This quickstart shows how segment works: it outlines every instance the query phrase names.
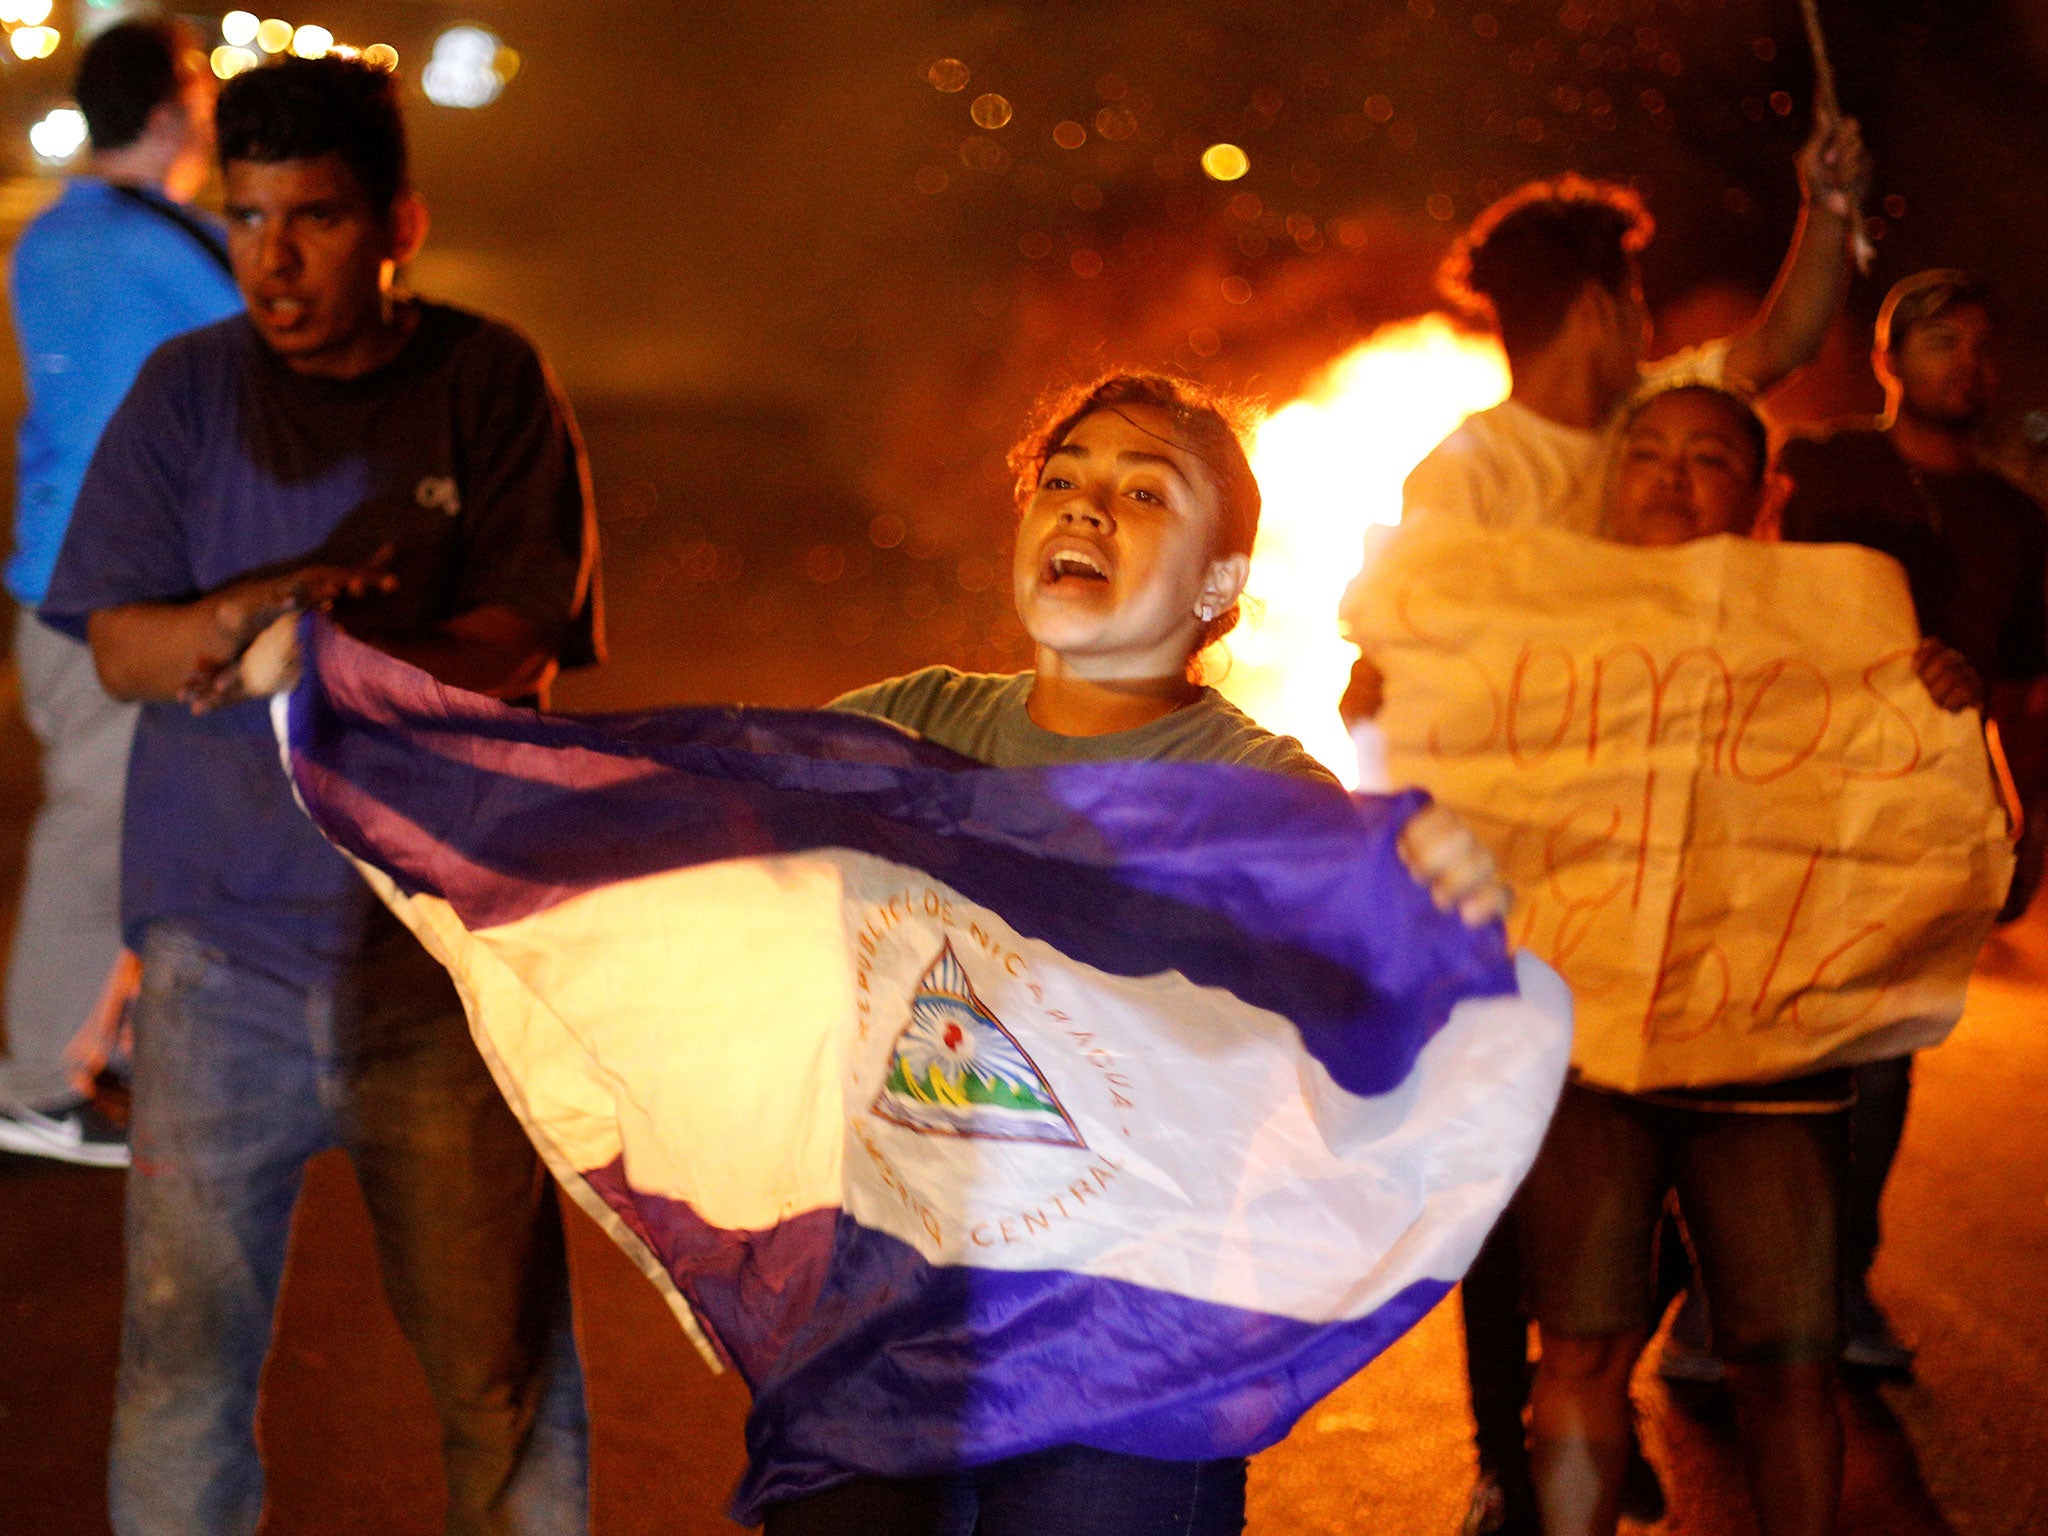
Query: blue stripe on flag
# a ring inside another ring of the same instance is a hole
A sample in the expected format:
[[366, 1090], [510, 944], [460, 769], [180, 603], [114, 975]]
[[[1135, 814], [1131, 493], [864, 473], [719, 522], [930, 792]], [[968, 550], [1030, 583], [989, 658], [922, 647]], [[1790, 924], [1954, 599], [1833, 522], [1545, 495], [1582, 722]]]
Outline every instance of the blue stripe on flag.
[[[1309, 1322], [1194, 1299], [1130, 1283], [1060, 1270], [1011, 1271], [931, 1264], [907, 1244], [837, 1213], [813, 1212], [744, 1250], [681, 1204], [631, 1190], [617, 1164], [585, 1176], [665, 1256], [673, 1253], [686, 1296], [721, 1323], [720, 1335], [755, 1395], [747, 1427], [751, 1469], [734, 1496], [733, 1519], [757, 1524], [766, 1505], [815, 1492], [853, 1475], [925, 1477], [1069, 1443], [1161, 1459], [1196, 1460], [1253, 1454], [1283, 1439], [1301, 1413], [1365, 1366], [1441, 1300], [1451, 1281], [1415, 1281], [1365, 1317], [1341, 1323]], [[790, 1280], [822, 1272], [829, 1277], [792, 1332], [775, 1324]]]

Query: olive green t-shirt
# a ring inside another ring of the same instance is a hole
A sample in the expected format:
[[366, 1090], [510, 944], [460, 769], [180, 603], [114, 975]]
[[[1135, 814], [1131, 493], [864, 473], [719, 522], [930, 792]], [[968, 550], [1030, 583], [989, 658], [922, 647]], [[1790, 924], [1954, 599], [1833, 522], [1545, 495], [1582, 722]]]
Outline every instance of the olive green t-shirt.
[[1005, 675], [963, 673], [947, 667], [932, 667], [850, 692], [833, 701], [828, 708], [876, 716], [908, 728], [925, 739], [991, 767], [1018, 768], [1109, 761], [1171, 761], [1233, 764], [1335, 784], [1335, 778], [1294, 739], [1266, 731], [1212, 688], [1204, 688], [1193, 701], [1169, 715], [1132, 730], [1096, 736], [1068, 736], [1046, 730], [1030, 719], [1026, 706], [1035, 679], [1032, 672]]

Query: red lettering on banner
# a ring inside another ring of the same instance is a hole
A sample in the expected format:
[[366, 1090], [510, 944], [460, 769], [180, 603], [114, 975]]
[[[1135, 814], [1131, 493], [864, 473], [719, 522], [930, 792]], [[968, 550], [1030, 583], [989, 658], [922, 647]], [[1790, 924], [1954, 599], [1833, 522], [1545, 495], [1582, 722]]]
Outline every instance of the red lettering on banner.
[[[1682, 908], [1686, 885], [1682, 876], [1675, 886], [1666, 924], [1663, 949], [1647, 1003], [1642, 1028], [1643, 1039], [1679, 1044], [1703, 1035], [1717, 1024], [1726, 1008], [1732, 989], [1731, 967], [1723, 950], [1711, 942], [1694, 951], [1675, 957], [1670, 953]], [[1658, 1028], [1657, 1010], [1667, 982], [1675, 973], [1698, 966], [1710, 959], [1717, 963], [1720, 971], [1720, 994], [1715, 1006], [1696, 1028], [1680, 1033]]]
[[[1909, 660], [1915, 655], [1915, 648], [1904, 648], [1880, 658], [1862, 672], [1862, 683], [1878, 706], [1891, 714], [1906, 731], [1912, 744], [1908, 759], [1896, 769], [1866, 770], [1845, 765], [1841, 770], [1846, 778], [1883, 781], [1901, 778], [1913, 772], [1922, 762], [1924, 749], [1918, 730], [1909, 714], [1876, 685], [1875, 676], [1879, 671], [1902, 660]], [[1915, 675], [1915, 687], [1920, 686]]]
[[1751, 1008], [1752, 1016], [1761, 1011], [1770, 988], [1782, 961], [1823, 852], [1817, 847], [1808, 862], [1797, 887], [1776, 947], [1764, 974]]
[[[1610, 985], [1642, 1012], [1641, 1036], [1665, 1046], [1719, 1031], [1787, 1029], [1833, 1044], [1867, 1026], [1908, 971], [1899, 932], [1845, 907], [1818, 865], [1852, 854], [1836, 844], [1824, 802], [1850, 781], [1895, 782], [1929, 766], [1940, 742], [1912, 680], [1910, 647], [1850, 666], [1817, 643], [1811, 660], [1785, 640], [1744, 643], [1725, 627], [1719, 643], [1663, 650], [1591, 631], [1584, 646], [1553, 643], [1544, 624], [1504, 633], [1470, 612], [1439, 618], [1422, 583], [1396, 594], [1388, 640], [1428, 673], [1432, 708], [1411, 708], [1422, 695], [1394, 695], [1401, 707], [1392, 748], [1434, 785], [1429, 759], [1488, 758], [1440, 781], [1483, 831], [1522, 898], [1509, 930], [1590, 988]], [[1641, 951], [1654, 942], [1660, 912], [1665, 932], [1652, 975]], [[1573, 784], [1580, 745], [1592, 770]], [[1791, 1061], [1781, 1042], [1763, 1053]], [[1901, 856], [1889, 843], [1871, 855]]]
[[1656, 770], [1652, 768], [1645, 772], [1642, 806], [1635, 858], [1636, 867], [1631, 904], [1631, 910], [1639, 910], [1647, 871], [1649, 844], [1654, 808], [1656, 781]]
[[[1706, 1034], [1719, 1024], [1726, 1010], [1732, 991], [1732, 976], [1730, 963], [1719, 945], [1710, 943], [1695, 951], [1668, 960], [1660, 970], [1646, 1016], [1644, 1037], [1666, 1044], [1684, 1043]], [[1673, 974], [1711, 962], [1719, 969], [1719, 994], [1714, 1006], [1694, 1028], [1681, 1031], [1659, 1028], [1656, 1022], [1656, 1010], [1667, 979]]]
[[1539, 760], [1553, 751], [1562, 743], [1572, 723], [1578, 684], [1576, 663], [1569, 653], [1554, 647], [1541, 648], [1562, 660], [1565, 667], [1565, 696], [1556, 727], [1549, 740], [1532, 754], [1525, 753], [1520, 737], [1520, 721], [1524, 683], [1537, 658], [1538, 649], [1524, 646], [1512, 674], [1507, 709], [1507, 742], [1511, 756], [1518, 767], [1526, 767], [1532, 759]]
[[[1500, 731], [1502, 708], [1500, 692], [1484, 668], [1462, 648], [1425, 633], [1414, 621], [1409, 607], [1413, 594], [1413, 589], [1404, 589], [1394, 602], [1397, 621], [1414, 641], [1469, 665], [1486, 689], [1491, 707], [1491, 716], [1483, 739], [1456, 750], [1466, 753], [1483, 752], [1493, 745]], [[1437, 724], [1431, 723], [1426, 744], [1430, 755], [1440, 757], [1445, 755]]]
[[1706, 715], [1715, 700], [1710, 685], [1717, 674], [1721, 683], [1719, 723], [1710, 759], [1719, 773], [1723, 749], [1733, 714], [1734, 684], [1729, 665], [1716, 649], [1695, 646], [1677, 654], [1661, 669], [1646, 647], [1631, 643], [1611, 650], [1595, 660], [1589, 705], [1588, 760], [1594, 759], [1600, 740], [1600, 701], [1608, 667], [1630, 657], [1641, 663], [1650, 688], [1650, 709], [1645, 742], [1645, 750], [1653, 750], [1661, 739], [1670, 687], [1690, 663], [1708, 663], [1709, 696], [1702, 706], [1701, 719], [1703, 736]]
[[1806, 985], [1791, 997], [1787, 1010], [1788, 1017], [1796, 1028], [1808, 1028], [1802, 1010], [1809, 994], [1826, 988], [1825, 975], [1837, 962], [1867, 940], [1882, 936], [1893, 953], [1883, 972], [1883, 978], [1863, 1008], [1846, 1019], [1839, 1018], [1820, 1028], [1838, 1031], [1853, 1027], [1877, 1008], [1893, 987], [1904, 958], [1886, 924], [1872, 921], [1862, 925], [1845, 941], [1829, 952], [1817, 965]]
[[[1743, 711], [1728, 756], [1728, 766], [1737, 778], [1751, 784], [1766, 784], [1781, 779], [1812, 758], [1819, 749], [1832, 717], [1832, 692], [1821, 670], [1802, 658], [1790, 657], [1777, 660], [1759, 669], [1757, 690]], [[1741, 762], [1743, 746], [1758, 711], [1769, 692], [1786, 674], [1799, 668], [1810, 674], [1819, 691], [1820, 705], [1819, 719], [1810, 740], [1780, 765], [1766, 771], [1753, 773], [1744, 770]]]

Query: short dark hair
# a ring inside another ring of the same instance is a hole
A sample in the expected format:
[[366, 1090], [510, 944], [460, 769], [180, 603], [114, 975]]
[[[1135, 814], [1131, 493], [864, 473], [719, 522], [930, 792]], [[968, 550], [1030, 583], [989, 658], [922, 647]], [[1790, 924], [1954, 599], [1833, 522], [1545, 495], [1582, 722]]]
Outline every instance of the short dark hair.
[[1648, 245], [1655, 223], [1633, 189], [1571, 175], [1556, 180], [1531, 182], [1506, 195], [1482, 213], [1453, 247], [1440, 276], [1444, 292], [1462, 307], [1491, 317], [1511, 358], [1539, 349], [1557, 334], [1570, 307], [1589, 280], [1621, 298], [1633, 279], [1635, 254]]
[[175, 20], [143, 20], [119, 23], [99, 35], [86, 47], [72, 88], [95, 151], [115, 151], [131, 145], [141, 137], [155, 108], [178, 95], [183, 84], [178, 67], [180, 55], [200, 48], [199, 36], [189, 25]]
[[1991, 287], [1972, 273], [1958, 269], [1932, 269], [1904, 278], [1889, 291], [1879, 312], [1875, 334], [1877, 350], [1895, 354], [1913, 328], [1934, 320], [1957, 307], [1974, 306], [1983, 308], [1995, 321], [1996, 316]]
[[267, 164], [337, 155], [351, 168], [378, 209], [386, 212], [409, 183], [406, 135], [394, 77], [386, 71], [356, 59], [332, 55], [311, 59], [289, 58], [236, 75], [223, 90], [216, 114], [216, 135], [221, 166], [237, 160]]

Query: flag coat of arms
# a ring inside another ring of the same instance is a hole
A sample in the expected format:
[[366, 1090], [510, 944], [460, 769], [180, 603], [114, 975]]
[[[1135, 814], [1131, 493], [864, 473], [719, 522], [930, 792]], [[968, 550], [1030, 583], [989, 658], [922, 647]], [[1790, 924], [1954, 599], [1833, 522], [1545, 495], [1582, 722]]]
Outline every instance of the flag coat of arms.
[[1172, 1460], [1259, 1451], [1428, 1311], [1460, 1276], [1535, 1155], [1569, 1056], [1569, 998], [1552, 972], [1435, 908], [1399, 862], [1395, 839], [1420, 796], [1371, 797], [1231, 766], [1124, 763], [991, 771], [862, 716], [726, 709], [583, 718], [541, 715], [458, 692], [309, 618], [301, 683], [274, 710], [301, 803], [454, 976], [485, 1059], [559, 1180], [653, 1280], [707, 1359], [738, 1368], [754, 1394], [736, 1519], [857, 1475], [929, 1476], [1069, 1443]]

